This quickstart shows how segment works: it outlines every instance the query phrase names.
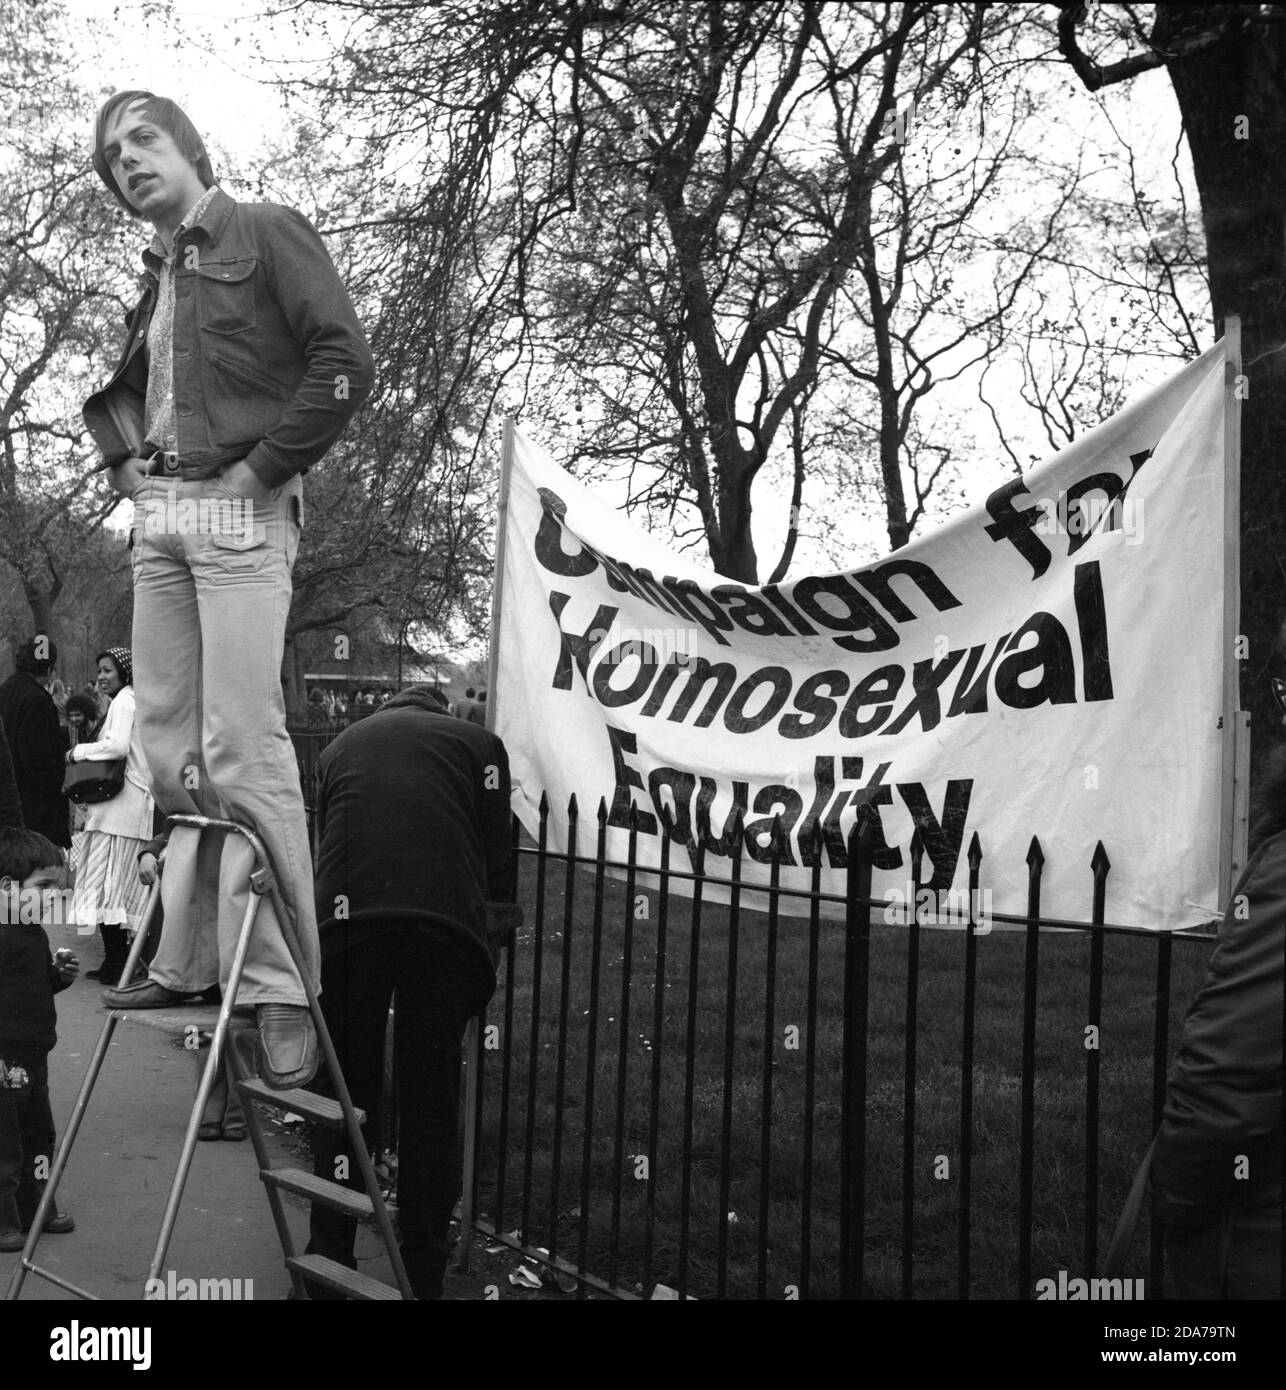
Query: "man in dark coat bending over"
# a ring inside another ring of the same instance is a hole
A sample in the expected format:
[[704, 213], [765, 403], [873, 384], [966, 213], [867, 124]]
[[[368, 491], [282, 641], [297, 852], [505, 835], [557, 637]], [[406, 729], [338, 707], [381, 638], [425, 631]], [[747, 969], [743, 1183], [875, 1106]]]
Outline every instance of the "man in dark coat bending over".
[[[451, 717], [435, 692], [406, 690], [342, 733], [322, 754], [318, 804], [316, 898], [322, 953], [323, 1009], [354, 1104], [365, 1111], [367, 1150], [379, 1148], [385, 1035], [390, 999], [395, 1001], [394, 1050], [399, 1120], [398, 1200], [402, 1257], [417, 1298], [441, 1297], [451, 1214], [459, 1193], [458, 1111], [462, 1040], [468, 1019], [483, 1008], [495, 989], [495, 960], [487, 940], [487, 902], [513, 902], [515, 891], [508, 758], [500, 738], [473, 723]], [[354, 1222], [317, 1203], [312, 1209], [310, 1251], [353, 1269]], [[315, 1136], [315, 1172], [332, 1180], [347, 1136], [320, 1130]], [[348, 1185], [360, 1187], [358, 1163], [349, 1154]], [[310, 1281], [313, 1298], [339, 1296]]]

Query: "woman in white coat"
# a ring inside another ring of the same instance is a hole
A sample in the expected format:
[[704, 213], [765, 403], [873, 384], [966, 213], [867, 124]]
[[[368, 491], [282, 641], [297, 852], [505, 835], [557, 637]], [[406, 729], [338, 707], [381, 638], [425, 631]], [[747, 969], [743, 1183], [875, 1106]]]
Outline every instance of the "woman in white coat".
[[137, 857], [153, 836], [154, 803], [136, 722], [131, 653], [126, 647], [113, 647], [97, 657], [98, 689], [112, 701], [96, 742], [77, 744], [67, 755], [68, 762], [125, 760], [124, 784], [116, 796], [88, 807], [84, 841], [75, 866], [75, 916], [82, 929], [97, 923], [103, 938], [106, 957], [99, 969], [86, 976], [116, 984], [128, 954], [129, 936], [140, 926], [148, 891], [139, 878]]

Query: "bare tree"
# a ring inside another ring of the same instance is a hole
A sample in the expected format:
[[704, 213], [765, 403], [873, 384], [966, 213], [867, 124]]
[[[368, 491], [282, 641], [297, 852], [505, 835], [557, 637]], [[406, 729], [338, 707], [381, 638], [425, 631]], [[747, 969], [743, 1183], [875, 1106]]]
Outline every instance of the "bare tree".
[[[989, 362], [978, 384], [978, 397], [992, 417], [1001, 446], [1016, 474], [1059, 449], [1120, 410], [1150, 366], [1159, 376], [1203, 351], [1199, 307], [1209, 290], [1204, 271], [1204, 240], [1188, 201], [1188, 171], [1181, 169], [1182, 141], [1170, 152], [1166, 174], [1142, 166], [1137, 132], [1132, 146], [1126, 115], [1099, 106], [1094, 127], [1077, 152], [1078, 161], [1090, 160], [1106, 178], [1107, 192], [1081, 183], [1065, 208], [1058, 236], [1044, 252], [1040, 271], [1031, 277], [1011, 323], [1006, 352]], [[1039, 451], [1021, 453], [1019, 439], [1033, 429]], [[1027, 412], [1015, 410], [1015, 395]]]
[[1250, 662], [1243, 704], [1252, 711], [1256, 766], [1263, 765], [1266, 742], [1280, 721], [1262, 678], [1286, 604], [1286, 498], [1280, 485], [1280, 442], [1286, 429], [1286, 83], [1286, 9], [1279, 5], [1158, 4], [1148, 13], [1130, 5], [1104, 5], [1090, 13], [1082, 4], [1056, 6], [1057, 40], [1062, 56], [1090, 92], [1164, 68], [1177, 97], [1201, 203], [1212, 313], [1216, 323], [1232, 313], [1241, 316], [1248, 394], [1243, 415], [1241, 474], [1241, 630], [1249, 639]]
[[371, 460], [359, 447], [342, 446], [310, 480], [305, 538], [294, 571], [294, 598], [287, 626], [285, 667], [288, 705], [298, 712], [304, 699], [302, 660], [308, 634], [329, 633], [335, 640], [335, 652], [351, 653], [359, 636], [366, 641], [405, 639], [436, 647], [459, 635], [476, 637], [483, 624], [483, 602], [491, 577], [489, 558], [490, 518], [476, 504], [460, 505], [423, 486], [406, 497], [373, 497]]
[[70, 114], [83, 115], [88, 100], [65, 75], [65, 34], [58, 12], [28, 5], [12, 11], [13, 26], [0, 59], [0, 124], [7, 134], [0, 155], [6, 197], [0, 203], [0, 567], [17, 580], [36, 630], [54, 631], [56, 603], [85, 538], [116, 505], [103, 489], [87, 487], [97, 460], [83, 445], [78, 403], [87, 392], [91, 360], [99, 360], [120, 305], [111, 268], [114, 234], [110, 211], [87, 177], [85, 152], [67, 125]]
[[[982, 235], [974, 222], [1000, 177], [1008, 150], [1006, 115], [999, 114], [974, 157], [940, 160], [912, 171], [898, 135], [909, 108], [935, 101], [964, 109], [973, 96], [1009, 113], [1010, 130], [1019, 108], [988, 89], [988, 48], [1004, 48], [1024, 24], [1022, 14], [984, 6], [671, 3], [669, 0], [615, 7], [536, 0], [493, 8], [344, 6], [357, 19], [337, 68], [320, 83], [333, 114], [370, 134], [363, 153], [375, 171], [398, 170], [376, 221], [415, 237], [415, 267], [423, 288], [406, 285], [405, 310], [415, 335], [400, 337], [426, 351], [440, 333], [476, 363], [498, 355], [525, 375], [529, 406], [555, 411], [554, 393], [581, 401], [580, 455], [633, 470], [633, 498], [684, 534], [696, 529], [718, 570], [734, 578], [755, 580], [758, 570], [751, 488], [766, 467], [785, 469], [789, 494], [802, 498], [807, 418], [826, 401], [824, 383], [845, 377], [881, 418], [873, 443], [893, 545], [905, 543], [946, 461], [906, 449], [916, 402], [939, 382], [967, 369], [959, 350], [971, 339], [985, 352], [997, 340], [1010, 300], [1039, 251], [1013, 253], [982, 312], [963, 314], [951, 269], [982, 253]], [[775, 572], [793, 551], [799, 500]], [[453, 327], [469, 305], [465, 342]]]

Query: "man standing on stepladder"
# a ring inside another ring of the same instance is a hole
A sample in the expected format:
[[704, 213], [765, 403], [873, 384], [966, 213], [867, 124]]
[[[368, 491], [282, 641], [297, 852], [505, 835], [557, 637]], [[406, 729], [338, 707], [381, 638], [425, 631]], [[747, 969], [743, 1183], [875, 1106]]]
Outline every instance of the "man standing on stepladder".
[[[373, 362], [354, 308], [316, 231], [302, 215], [277, 205], [237, 203], [218, 187], [202, 140], [177, 104], [144, 91], [123, 91], [108, 99], [97, 116], [93, 160], [98, 175], [130, 213], [153, 224], [141, 299], [128, 319], [128, 339], [110, 382], [86, 401], [83, 414], [116, 490], [133, 499], [134, 662], [137, 714], [157, 804], [166, 815], [198, 813], [253, 826], [270, 852], [314, 984], [320, 975], [310, 856], [298, 767], [286, 728], [280, 673], [293, 567], [302, 527], [302, 474], [325, 454], [372, 388]], [[166, 927], [147, 982], [103, 992], [104, 1003], [121, 1008], [161, 1007], [227, 979], [246, 904], [254, 853], [244, 837], [176, 832], [170, 839], [162, 890]], [[278, 1089], [307, 1083], [317, 1068], [317, 1041], [301, 982], [267, 896], [261, 902], [237, 1000], [257, 1006], [260, 1073]]]

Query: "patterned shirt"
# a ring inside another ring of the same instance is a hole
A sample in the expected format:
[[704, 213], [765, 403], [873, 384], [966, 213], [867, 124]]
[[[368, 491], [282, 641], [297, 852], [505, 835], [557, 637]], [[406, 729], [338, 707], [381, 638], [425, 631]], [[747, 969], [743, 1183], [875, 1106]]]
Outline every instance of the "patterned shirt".
[[188, 212], [175, 230], [168, 253], [159, 233], [153, 237], [149, 250], [160, 262], [156, 305], [148, 328], [147, 347], [149, 367], [145, 409], [145, 438], [164, 452], [177, 449], [177, 433], [174, 415], [173, 379], [173, 323], [175, 296], [175, 252], [181, 233], [188, 229], [205, 211], [218, 188], [212, 185]]

